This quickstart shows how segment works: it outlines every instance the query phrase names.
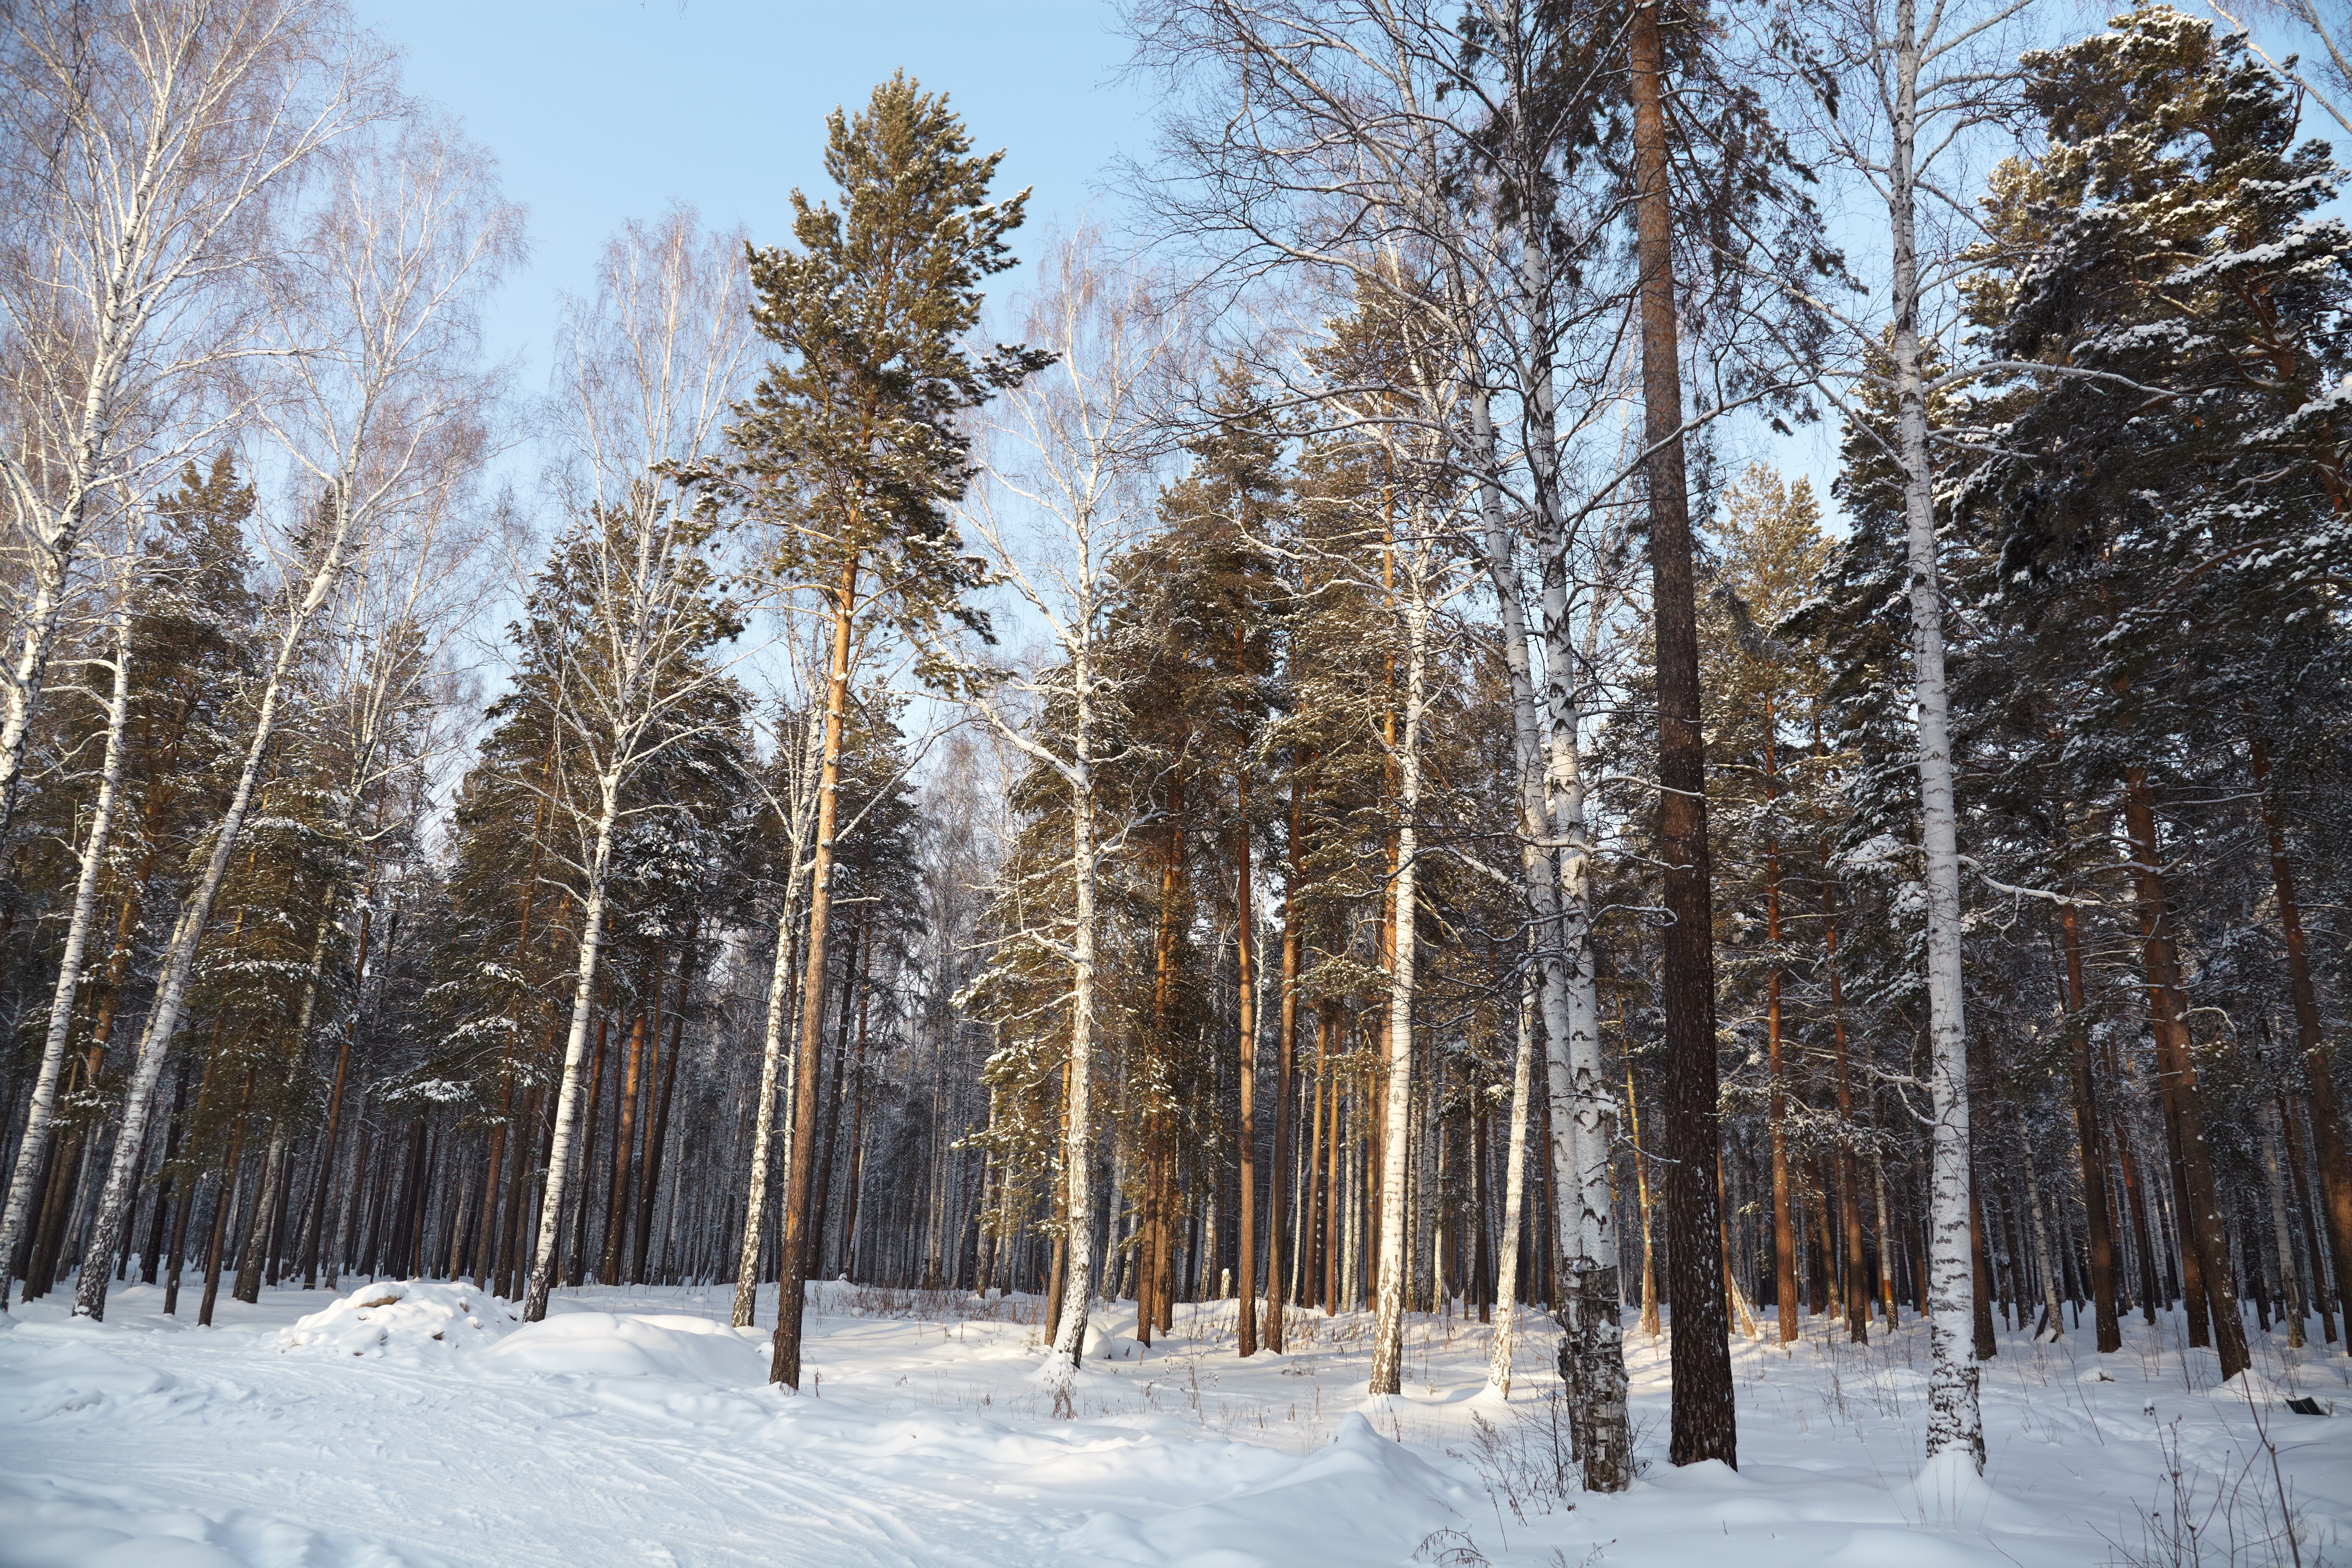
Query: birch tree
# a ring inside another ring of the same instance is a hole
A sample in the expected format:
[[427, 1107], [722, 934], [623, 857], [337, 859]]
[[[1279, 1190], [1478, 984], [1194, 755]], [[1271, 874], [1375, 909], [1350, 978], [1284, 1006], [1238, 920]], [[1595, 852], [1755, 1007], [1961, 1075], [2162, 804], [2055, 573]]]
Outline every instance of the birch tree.
[[520, 212], [498, 197], [488, 160], [432, 119], [413, 113], [338, 150], [333, 177], [304, 221], [300, 245], [273, 277], [268, 321], [278, 375], [257, 406], [299, 490], [265, 537], [278, 580], [268, 618], [269, 662], [257, 689], [241, 765], [212, 837], [208, 856], [176, 918], [123, 1099], [120, 1132], [78, 1281], [75, 1314], [100, 1318], [143, 1150], [153, 1094], [183, 1017], [194, 963], [278, 727], [323, 612], [382, 534], [401, 528], [468, 476], [482, 454], [487, 387], [473, 370], [477, 306], [520, 247]]
[[131, 532], [121, 555], [108, 626], [112, 658], [91, 667], [111, 669], [99, 784], [79, 851], [79, 864], [58, 977], [50, 994], [49, 1012], [22, 1134], [0, 1215], [0, 1313], [7, 1310], [10, 1270], [27, 1220], [53, 1128], [58, 1083], [71, 1030], [77, 992], [81, 981], [121, 778], [125, 727], [131, 701], [132, 606], [137, 589], [136, 531]]
[[581, 1079], [591, 1034], [616, 839], [625, 817], [667, 809], [667, 802], [635, 800], [628, 791], [637, 771], [665, 752], [699, 738], [716, 720], [705, 699], [730, 676], [704, 651], [740, 628], [734, 606], [722, 596], [711, 552], [717, 521], [711, 509], [690, 497], [679, 474], [716, 455], [729, 410], [752, 367], [749, 280], [738, 260], [740, 238], [703, 234], [692, 213], [678, 209], [653, 226], [631, 223], [604, 247], [593, 296], [570, 306], [552, 416], [569, 449], [563, 494], [572, 515], [549, 588], [569, 601], [568, 632], [548, 657], [554, 668], [550, 693], [564, 762], [556, 805], [574, 833], [578, 894], [577, 952], [547, 1175], [522, 1316], [529, 1322], [544, 1318], [578, 1161]]
[[0, 320], [12, 342], [0, 369], [14, 418], [0, 454], [0, 524], [30, 569], [9, 612], [12, 645], [0, 677], [0, 834], [5, 834], [24, 777], [27, 739], [96, 507], [111, 488], [136, 494], [236, 424], [241, 401], [228, 384], [240, 360], [269, 351], [254, 301], [261, 269], [284, 241], [276, 213], [325, 147], [392, 110], [388, 58], [330, 0], [114, 0], [96, 5], [26, 0], [0, 22]]
[[1931, 1363], [1927, 1457], [1964, 1451], [1980, 1471], [1985, 1456], [1971, 1331], [1973, 1278], [1969, 1236], [1969, 1119], [1961, 958], [1962, 908], [1945, 645], [1946, 600], [1937, 532], [1935, 451], [1928, 401], [1951, 380], [1930, 373], [1943, 301], [1958, 279], [1956, 258], [1923, 249], [1922, 234], [1937, 235], [1948, 219], [1972, 227], [1953, 180], [1973, 132], [2000, 114], [2012, 76], [2003, 47], [2008, 24], [2026, 11], [2025, 0], [1853, 0], [1832, 8], [1819, 39], [1827, 68], [1816, 79], [1839, 83], [1860, 108], [1818, 116], [1817, 126], [1836, 156], [1883, 205], [1886, 217], [1883, 322], [1845, 317], [1853, 353], [1880, 353], [1895, 415], [1893, 453], [1901, 488], [1924, 878], [1931, 1136], [1927, 1308]]
[[1008, 940], [1042, 948], [1069, 968], [1067, 1083], [1060, 1157], [1067, 1249], [1061, 1318], [1052, 1328], [1038, 1380], [1066, 1418], [1097, 1291], [1092, 1240], [1097, 886], [1103, 857], [1116, 853], [1131, 822], [1107, 833], [1099, 816], [1097, 767], [1104, 763], [1105, 706], [1118, 703], [1118, 675], [1101, 657], [1106, 618], [1118, 598], [1105, 568], [1152, 515], [1151, 477], [1171, 420], [1172, 374], [1184, 348], [1178, 319], [1154, 304], [1144, 275], [1107, 264], [1097, 237], [1084, 230], [1056, 246], [1040, 269], [1040, 286], [1024, 316], [1024, 339], [1054, 362], [1009, 392], [989, 418], [982, 481], [961, 513], [968, 532], [985, 549], [992, 573], [1046, 629], [1055, 661], [1040, 668], [974, 670], [970, 703], [1008, 745], [1058, 779], [1070, 795], [1072, 912], [1065, 929], [1024, 929]]

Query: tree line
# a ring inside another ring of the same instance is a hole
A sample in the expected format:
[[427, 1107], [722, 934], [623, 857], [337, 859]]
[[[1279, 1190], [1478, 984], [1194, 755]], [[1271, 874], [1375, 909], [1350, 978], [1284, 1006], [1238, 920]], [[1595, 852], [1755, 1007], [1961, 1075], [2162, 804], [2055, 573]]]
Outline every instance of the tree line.
[[[2256, 1331], [2352, 1345], [2352, 1184], [2331, 1073], [2344, 1039], [2346, 515], [2341, 173], [2306, 122], [2352, 96], [2232, 25], [2148, 3], [2078, 39], [2020, 2], [1940, 5], [1160, 0], [1129, 16], [1160, 137], [1120, 177], [1149, 244], [1070, 232], [988, 310], [1025, 212], [945, 98], [900, 75], [825, 121], [824, 197], [795, 195], [784, 240], [710, 232], [684, 209], [621, 230], [565, 314], [546, 394], [525, 399], [484, 358], [477, 312], [522, 245], [492, 164], [331, 5], [26, 6], [6, 24], [7, 703], [0, 741], [6, 1267], [100, 1318], [113, 1280], [234, 1293], [378, 1274], [467, 1277], [539, 1318], [561, 1287], [727, 1282], [740, 1326], [776, 1280], [772, 1379], [798, 1388], [809, 1279], [1042, 1296], [1041, 1384], [1060, 1408], [1113, 1300], [1148, 1344], [1184, 1301], [1230, 1300], [1238, 1355], [1313, 1342], [1316, 1315], [1370, 1310], [1372, 1394], [1400, 1391], [1408, 1313], [1478, 1313], [1507, 1392], [1529, 1310], [1549, 1312], [1585, 1484], [1631, 1480], [1622, 1319], [1672, 1335], [1674, 1461], [1738, 1458], [1728, 1339], [1928, 1325], [1933, 1454], [1983, 1460], [1975, 1381], [2000, 1320], [2118, 1351], [2126, 1318], [2173, 1309], [2233, 1378]], [[1831, 498], [1755, 458], [1774, 434], [1823, 422], [1840, 437]], [[488, 478], [526, 431], [546, 473], [528, 496]]]

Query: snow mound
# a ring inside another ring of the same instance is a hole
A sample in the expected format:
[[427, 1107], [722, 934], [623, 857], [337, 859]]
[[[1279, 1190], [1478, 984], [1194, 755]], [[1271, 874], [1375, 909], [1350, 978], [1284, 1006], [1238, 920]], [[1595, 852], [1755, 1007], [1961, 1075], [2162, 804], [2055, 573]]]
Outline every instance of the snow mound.
[[484, 1359], [504, 1370], [599, 1377], [656, 1377], [730, 1386], [762, 1383], [768, 1369], [768, 1334], [757, 1329], [738, 1330], [712, 1320], [681, 1314], [626, 1314], [577, 1310], [520, 1327], [487, 1350]]
[[1244, 1485], [1227, 1495], [1139, 1519], [1121, 1514], [1099, 1512], [1070, 1538], [1073, 1544], [1114, 1561], [1175, 1568], [1238, 1568], [1239, 1564], [1282, 1563], [1293, 1568], [1359, 1568], [1361, 1564], [1399, 1561], [1417, 1542], [1472, 1518], [1485, 1503], [1411, 1450], [1381, 1436], [1361, 1415], [1344, 1417], [1329, 1446], [1285, 1466], [1273, 1479]]
[[1908, 1519], [1928, 1528], [1969, 1531], [2032, 1531], [2044, 1523], [2039, 1511], [1997, 1490], [1978, 1470], [1973, 1458], [1962, 1449], [1950, 1449], [1929, 1458], [1916, 1475], [1893, 1489], [1897, 1506]]
[[278, 1336], [279, 1351], [303, 1350], [364, 1357], [482, 1347], [495, 1342], [515, 1326], [515, 1310], [481, 1290], [429, 1280], [371, 1282], [300, 1320]]

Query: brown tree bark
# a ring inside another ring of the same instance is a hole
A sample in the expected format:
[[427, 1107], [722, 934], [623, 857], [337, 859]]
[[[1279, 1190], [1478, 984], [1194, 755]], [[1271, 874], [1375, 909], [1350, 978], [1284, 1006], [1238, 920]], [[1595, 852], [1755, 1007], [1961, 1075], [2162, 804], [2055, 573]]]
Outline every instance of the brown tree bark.
[[641, 1009], [635, 1016], [617, 1082], [616, 1123], [613, 1146], [612, 1169], [605, 1206], [605, 1226], [597, 1276], [605, 1286], [617, 1286], [630, 1227], [630, 1178], [644, 1044], [647, 1026], [646, 1016]]
[[2258, 731], [2252, 738], [2252, 770], [2261, 799], [2276, 900], [2285, 944], [2297, 1040], [2310, 1105], [2320, 1192], [2339, 1304], [2347, 1323], [2352, 1323], [2352, 1162], [2347, 1156], [2312, 977], [2293, 867], [2287, 854], [2283, 817], [2270, 783], [2271, 767], [2264, 742]]
[[630, 1272], [631, 1279], [645, 1283], [655, 1204], [659, 1190], [673, 1092], [677, 1078], [688, 985], [687, 967], [682, 960], [671, 1016], [670, 1040], [661, 1064], [659, 1083], [647, 1131], [635, 1235], [635, 1248]]
[[1635, 6], [1630, 30], [1637, 257], [1659, 721], [1658, 852], [1670, 924], [1664, 930], [1661, 990], [1666, 1018], [1665, 1187], [1673, 1313], [1670, 1460], [1678, 1466], [1713, 1458], [1737, 1465], [1737, 1428], [1723, 1283], [1716, 1261], [1720, 1222], [1712, 1180], [1719, 1140], [1709, 858], [1704, 792], [1706, 773], [1686, 476], [1663, 76], [1665, 65], [1656, 3]]
[[1973, 1305], [1972, 1321], [1974, 1354], [1979, 1361], [1991, 1359], [1999, 1354], [1992, 1317], [1993, 1289], [1981, 1200], [1981, 1183], [1972, 1177], [1970, 1184], [1969, 1234], [1972, 1262]]
[[216, 1302], [231, 1211], [236, 1206], [247, 1121], [246, 1109], [250, 1101], [254, 1072], [248, 1068], [233, 1123], [230, 1142], [222, 1163], [220, 1190], [215, 1210], [207, 1247], [205, 1287], [199, 1309], [198, 1326], [210, 1326]]
[[[1842, 1278], [1850, 1343], [1868, 1342], [1868, 1290], [1855, 1162], [1851, 1142], [1855, 1131], [1849, 1044], [1841, 1005], [1832, 1006], [1835, 1087], [1843, 1141], [1833, 1155], [1843, 1233]], [[1824, 882], [1825, 916], [1833, 916], [1832, 893]]]
[[1236, 1276], [1238, 1355], [1246, 1359], [1257, 1351], [1256, 1295], [1255, 1054], [1257, 1020], [1251, 840], [1245, 778], [1237, 773], [1235, 781], [1237, 818], [1235, 859], [1238, 1014], [1237, 1237]]
[[2076, 904], [2062, 904], [2060, 919], [2065, 984], [2065, 1003], [2072, 1042], [2074, 1100], [2084, 1187], [2091, 1290], [2094, 1300], [2096, 1344], [2101, 1354], [2120, 1351], [2121, 1342], [2115, 1287], [2113, 1234], [2106, 1200], [2105, 1161], [2092, 1067], [2083, 969], [2082, 939]]
[[[2140, 1309], [2146, 1324], [2156, 1322], [2157, 1303], [2162, 1292], [2145, 1192], [2141, 1185], [2129, 1127], [2118, 1126], [2115, 1141], [2124, 1199], [2130, 1221], [2138, 1264]], [[2103, 1051], [2105, 1072], [2111, 1080], [2120, 1082], [2115, 1044], [2109, 1039]]]
[[777, 1323], [772, 1341], [771, 1380], [797, 1391], [800, 1385], [817, 1103], [816, 1068], [821, 1050], [840, 773], [860, 560], [853, 552], [833, 590], [833, 632], [819, 790], [802, 1010], [795, 1050], [793, 1133], [785, 1206]]
[[2180, 972], [2157, 842], [2152, 795], [2143, 768], [2126, 770], [2125, 816], [2133, 851], [2151, 1003], [2154, 1010], [2159, 1070], [2172, 1100], [2186, 1204], [2181, 1227], [2199, 1263], [2224, 1382], [2250, 1365], [2243, 1324], [2237, 1309], [2227, 1234], [2202, 1121], [2196, 1070], [2190, 1053]]
[[609, 1018], [600, 1016], [595, 1044], [590, 1060], [590, 1085], [584, 1120], [582, 1125], [581, 1178], [573, 1212], [573, 1231], [562, 1275], [571, 1287], [577, 1288], [585, 1277], [589, 1231], [588, 1215], [593, 1200], [592, 1182], [600, 1127], [602, 1069], [605, 1058]]

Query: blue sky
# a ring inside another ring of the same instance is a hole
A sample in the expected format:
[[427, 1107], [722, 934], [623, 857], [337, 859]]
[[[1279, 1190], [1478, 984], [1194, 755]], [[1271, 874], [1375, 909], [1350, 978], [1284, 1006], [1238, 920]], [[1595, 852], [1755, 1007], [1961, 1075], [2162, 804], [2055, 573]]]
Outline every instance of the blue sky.
[[597, 247], [625, 218], [655, 218], [675, 199], [692, 203], [713, 227], [742, 223], [759, 244], [786, 239], [791, 189], [827, 194], [820, 159], [826, 112], [863, 101], [874, 84], [902, 66], [929, 89], [947, 90], [983, 150], [1006, 149], [1001, 190], [1034, 186], [1026, 260], [1049, 220], [1067, 226], [1089, 209], [1095, 183], [1118, 151], [1139, 152], [1149, 131], [1142, 98], [1111, 79], [1128, 54], [1112, 6], [1099, 0], [1034, 0], [1030, 3], [720, 4], [713, 0], [579, 0], [568, 5], [359, 0], [361, 19], [405, 51], [408, 88], [447, 107], [500, 161], [507, 195], [528, 206], [531, 260], [504, 289], [488, 318], [494, 352], [527, 356], [519, 391], [542, 391], [561, 292], [583, 290]]

